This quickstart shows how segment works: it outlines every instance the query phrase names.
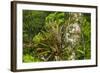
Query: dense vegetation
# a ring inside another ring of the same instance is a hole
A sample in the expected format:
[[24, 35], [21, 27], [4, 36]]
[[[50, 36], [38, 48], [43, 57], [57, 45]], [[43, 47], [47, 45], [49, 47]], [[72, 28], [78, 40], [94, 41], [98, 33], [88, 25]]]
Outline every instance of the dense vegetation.
[[45, 11], [41, 11], [27, 10], [23, 10], [23, 62], [38, 62], [55, 61], [72, 60], [77, 60], [90, 59], [91, 57], [91, 46], [90, 48], [91, 40], [91, 15], [89, 13], [85, 13], [65, 12], [61, 12]]

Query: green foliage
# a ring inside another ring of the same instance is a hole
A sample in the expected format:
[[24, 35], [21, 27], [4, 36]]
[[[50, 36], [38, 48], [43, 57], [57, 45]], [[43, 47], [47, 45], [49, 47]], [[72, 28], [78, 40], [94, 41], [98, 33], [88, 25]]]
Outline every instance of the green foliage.
[[37, 58], [30, 56], [32, 55], [27, 54], [25, 55], [23, 55], [23, 62], [27, 63], [32, 62], [38, 62], [41, 61]]
[[39, 33], [33, 38], [33, 42], [37, 43], [38, 44], [44, 39], [42, 34], [40, 33]]
[[84, 18], [83, 22], [83, 26], [81, 27], [84, 27], [83, 30], [84, 35], [85, 39], [85, 47], [86, 45], [85, 53], [85, 57], [86, 59], [90, 59], [91, 57], [91, 45], [90, 47], [91, 43], [91, 19], [90, 21], [91, 15], [89, 14], [84, 14], [84, 15], [83, 19]]
[[56, 25], [59, 25], [63, 23], [64, 23], [64, 13], [60, 12], [61, 13], [58, 12], [53, 13], [49, 14], [46, 18], [46, 23], [47, 25], [51, 23], [55, 23], [54, 22], [58, 24]]
[[[88, 13], [81, 13], [83, 15], [80, 15], [80, 13], [63, 12], [57, 12], [43, 11], [39, 11], [23, 10], [23, 62], [31, 62], [48, 61], [56, 61], [65, 60], [69, 60], [76, 59], [74, 60], [90, 59], [91, 57], [91, 46], [90, 48], [91, 42], [91, 15]], [[70, 33], [69, 28], [72, 29], [72, 27], [71, 26], [75, 24], [78, 24], [80, 26], [81, 32], [76, 34], [77, 33]], [[74, 43], [75, 45], [71, 42], [68, 42], [68, 40], [73, 37], [76, 38], [73, 36], [80, 37], [76, 40], [79, 42]], [[67, 38], [66, 33], [70, 34], [70, 35], [69, 39]]]

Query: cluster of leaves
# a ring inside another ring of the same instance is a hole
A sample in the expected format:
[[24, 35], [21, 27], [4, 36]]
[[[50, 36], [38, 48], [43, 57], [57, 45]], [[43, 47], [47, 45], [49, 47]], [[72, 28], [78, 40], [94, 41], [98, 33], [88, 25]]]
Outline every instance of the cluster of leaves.
[[[23, 62], [32, 62], [49, 61], [53, 61], [68, 60], [72, 60], [73, 52], [73, 47], [74, 49], [75, 57], [73, 58], [79, 60], [86, 59], [90, 59], [91, 57], [91, 46], [90, 48], [91, 40], [91, 19], [90, 21], [91, 15], [87, 13], [81, 13], [82, 14], [81, 17], [79, 15], [80, 13], [62, 12], [58, 12], [42, 11], [24, 10], [23, 11]], [[76, 46], [72, 47], [72, 45], [68, 43], [65, 43], [65, 34], [67, 33], [66, 29], [67, 27], [76, 22], [79, 24], [80, 24], [81, 30], [79, 43]], [[76, 18], [74, 14], [78, 15], [78, 19], [77, 16]], [[77, 18], [78, 20], [78, 21], [76, 20]]]

